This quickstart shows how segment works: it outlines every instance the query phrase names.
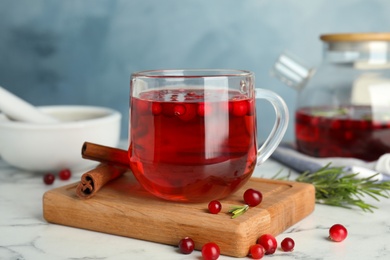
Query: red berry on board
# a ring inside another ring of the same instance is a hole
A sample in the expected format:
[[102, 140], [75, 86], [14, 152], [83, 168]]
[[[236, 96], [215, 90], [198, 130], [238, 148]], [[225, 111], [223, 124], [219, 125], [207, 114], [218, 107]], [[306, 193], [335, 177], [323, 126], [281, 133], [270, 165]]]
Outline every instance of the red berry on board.
[[287, 237], [283, 239], [281, 243], [281, 247], [283, 251], [288, 252], [289, 252], [293, 251], [295, 244], [294, 240], [292, 238], [288, 237]]
[[343, 225], [339, 224], [334, 224], [329, 230], [329, 237], [332, 241], [339, 242], [343, 241], [347, 236], [348, 234], [347, 230]]
[[263, 258], [265, 254], [265, 250], [263, 246], [259, 244], [255, 244], [250, 247], [250, 251], [249, 253], [252, 259], [261, 259]]
[[179, 247], [179, 251], [184, 254], [189, 254], [193, 252], [195, 245], [194, 241], [190, 238], [188, 237], [184, 237], [186, 238], [181, 239], [178, 246]]
[[55, 176], [51, 173], [48, 173], [44, 175], [43, 180], [45, 184], [49, 185], [53, 184], [54, 180], [55, 180]]
[[252, 207], [256, 206], [260, 204], [262, 200], [262, 193], [259, 191], [252, 189], [247, 189], [244, 193], [243, 197], [246, 204]]
[[258, 238], [257, 243], [263, 246], [265, 250], [265, 254], [267, 255], [272, 254], [276, 251], [277, 246], [277, 242], [274, 236], [270, 234], [264, 234]]
[[220, 250], [219, 246], [215, 243], [211, 242], [204, 244], [201, 251], [203, 259], [206, 260], [215, 260], [219, 258], [220, 254]]
[[59, 172], [59, 176], [60, 180], [69, 180], [71, 176], [71, 171], [68, 169], [64, 169]]
[[209, 212], [213, 214], [217, 214], [221, 211], [222, 207], [221, 203], [217, 200], [212, 200], [214, 201], [210, 201], [208, 205]]

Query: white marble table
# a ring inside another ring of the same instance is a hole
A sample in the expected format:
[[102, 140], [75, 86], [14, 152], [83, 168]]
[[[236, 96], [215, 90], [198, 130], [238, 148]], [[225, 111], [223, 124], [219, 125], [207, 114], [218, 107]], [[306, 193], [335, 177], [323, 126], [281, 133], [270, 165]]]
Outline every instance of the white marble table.
[[[195, 251], [189, 255], [181, 255], [174, 246], [165, 245], [116, 236], [94, 232], [47, 223], [42, 216], [42, 196], [47, 190], [70, 183], [78, 181], [83, 172], [74, 172], [70, 181], [57, 181], [49, 187], [42, 182], [42, 174], [27, 172], [10, 167], [0, 159], [0, 259], [43, 259], [105, 259], [109, 260], [118, 259], [201, 259], [200, 251]], [[294, 252], [286, 253], [278, 249], [274, 255], [262, 258], [265, 259], [390, 259], [390, 199], [383, 199], [379, 202], [369, 199], [378, 209], [373, 213], [365, 213], [359, 210], [350, 210], [320, 205], [316, 205], [315, 211], [309, 216], [276, 237], [279, 242], [286, 236], [292, 237], [296, 244]], [[327, 239], [329, 227], [337, 222], [345, 225], [349, 232], [348, 238], [340, 243], [331, 242]], [[261, 177], [271, 177], [281, 169], [286, 173], [287, 169], [269, 159], [266, 163], [256, 169], [254, 176]], [[229, 257], [222, 256], [218, 259], [237, 259]]]

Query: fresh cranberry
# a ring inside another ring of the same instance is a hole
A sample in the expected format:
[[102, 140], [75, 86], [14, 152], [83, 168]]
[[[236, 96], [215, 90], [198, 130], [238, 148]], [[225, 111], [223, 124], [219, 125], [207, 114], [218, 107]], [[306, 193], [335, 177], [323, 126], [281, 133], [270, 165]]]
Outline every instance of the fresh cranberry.
[[156, 116], [157, 115], [161, 114], [162, 110], [162, 108], [161, 104], [157, 102], [153, 102], [151, 107], [152, 113], [152, 114]]
[[178, 116], [181, 120], [185, 121], [189, 121], [194, 118], [197, 114], [197, 111], [194, 104], [184, 104], [180, 105], [176, 105], [174, 109], [175, 112], [174, 112], [176, 116]]
[[256, 206], [260, 204], [262, 200], [262, 193], [259, 191], [252, 189], [247, 189], [244, 193], [243, 197], [246, 204], [252, 207]]
[[339, 224], [334, 224], [329, 230], [329, 237], [332, 241], [339, 242], [343, 241], [347, 236], [348, 234], [347, 230], [343, 225]]
[[242, 101], [238, 101], [234, 102], [233, 108], [233, 112], [232, 110], [234, 116], [243, 116], [247, 114], [248, 110], [248, 105], [246, 101], [244, 100]]
[[281, 247], [283, 251], [288, 252], [289, 252], [293, 251], [295, 244], [294, 240], [292, 238], [288, 237], [287, 237], [283, 239], [281, 243]]
[[71, 171], [68, 169], [64, 169], [59, 172], [59, 176], [60, 180], [69, 180], [71, 176]]
[[178, 246], [181, 253], [185, 254], [189, 254], [193, 252], [195, 245], [194, 241], [190, 238], [188, 237], [184, 237], [186, 238], [181, 239]]
[[277, 246], [277, 242], [274, 236], [270, 234], [264, 234], [258, 238], [257, 243], [263, 246], [265, 250], [265, 254], [267, 255], [272, 254], [276, 251]]
[[49, 185], [53, 184], [53, 183], [55, 179], [55, 178], [54, 174], [50, 173], [48, 173], [44, 175], [43, 180], [45, 184]]
[[221, 211], [222, 207], [221, 203], [217, 200], [212, 200], [214, 201], [210, 201], [208, 205], [209, 212], [213, 214], [217, 214]]
[[175, 105], [174, 108], [174, 113], [176, 116], [180, 116], [185, 114], [186, 113], [186, 109], [184, 105]]
[[254, 259], [261, 259], [263, 258], [265, 254], [265, 250], [263, 246], [259, 244], [255, 244], [250, 247], [250, 253], [249, 251], [250, 256]]
[[201, 253], [202, 251], [202, 256], [204, 260], [215, 260], [219, 258], [220, 254], [220, 250], [219, 246], [215, 243], [211, 242], [207, 243], [202, 247]]

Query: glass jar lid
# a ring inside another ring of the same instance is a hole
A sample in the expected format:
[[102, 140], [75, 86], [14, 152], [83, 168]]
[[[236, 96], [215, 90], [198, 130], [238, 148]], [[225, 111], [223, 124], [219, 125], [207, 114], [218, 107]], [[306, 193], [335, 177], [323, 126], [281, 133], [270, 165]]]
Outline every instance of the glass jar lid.
[[380, 66], [387, 69], [390, 62], [390, 33], [342, 33], [338, 34], [325, 34], [320, 36], [320, 38], [324, 43], [324, 56], [325, 60], [338, 63], [353, 63], [359, 67], [359, 64], [374, 66]]
[[390, 41], [390, 33], [341, 33], [339, 34], [325, 34], [320, 36], [320, 39], [325, 42], [356, 42], [377, 41]]

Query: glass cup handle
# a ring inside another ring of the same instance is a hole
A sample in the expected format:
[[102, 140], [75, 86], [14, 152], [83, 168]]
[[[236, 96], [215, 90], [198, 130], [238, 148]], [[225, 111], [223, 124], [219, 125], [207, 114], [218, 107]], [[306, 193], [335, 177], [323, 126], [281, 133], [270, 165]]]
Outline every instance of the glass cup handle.
[[261, 164], [270, 157], [281, 141], [287, 129], [289, 118], [289, 112], [286, 104], [280, 96], [273, 92], [269, 90], [257, 88], [255, 90], [255, 99], [264, 99], [270, 102], [274, 108], [276, 116], [275, 122], [273, 127], [270, 133], [267, 138], [262, 145], [258, 150], [257, 155], [257, 165]]

